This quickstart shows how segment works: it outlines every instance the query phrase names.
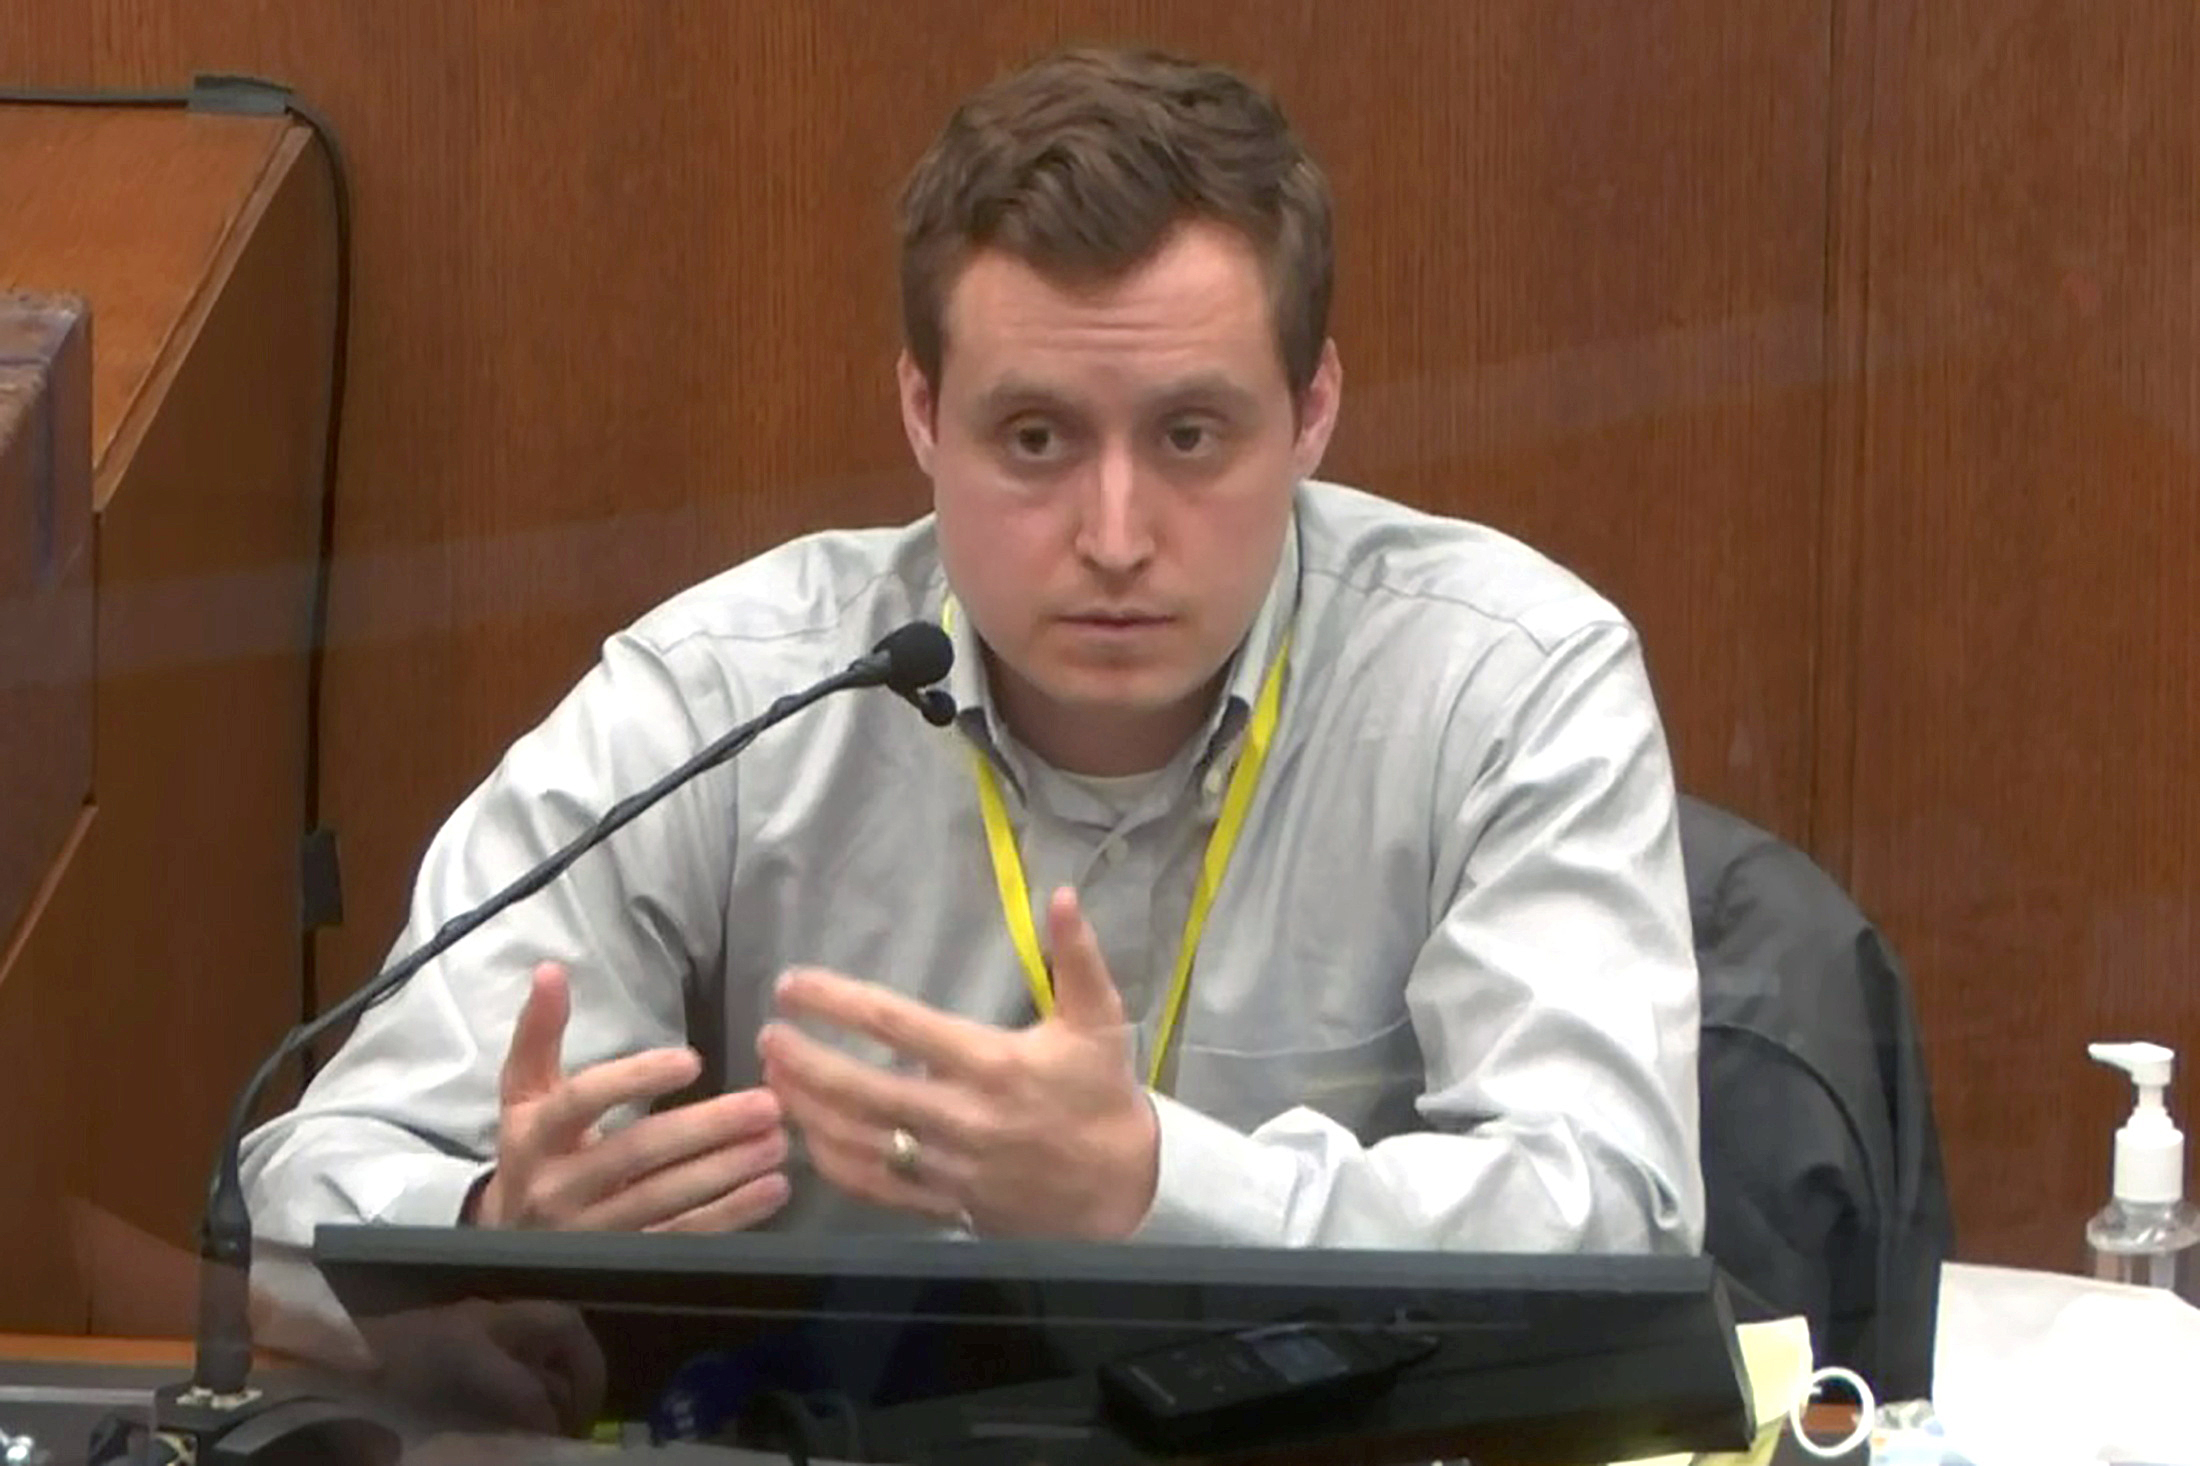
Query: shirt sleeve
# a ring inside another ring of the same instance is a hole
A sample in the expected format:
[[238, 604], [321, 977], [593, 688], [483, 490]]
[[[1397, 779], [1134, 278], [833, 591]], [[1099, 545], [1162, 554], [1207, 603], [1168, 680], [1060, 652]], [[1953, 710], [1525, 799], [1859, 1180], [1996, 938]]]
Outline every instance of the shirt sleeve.
[[[723, 767], [678, 789], [550, 884], [465, 938], [368, 1013], [290, 1111], [259, 1128], [244, 1142], [243, 1171], [255, 1231], [272, 1244], [305, 1247], [319, 1223], [454, 1224], [468, 1190], [493, 1160], [501, 1065], [535, 965], [550, 959], [567, 965], [573, 997], [562, 1057], [569, 1069], [685, 1040], [686, 994], [697, 973], [718, 971], [734, 836], [733, 783]], [[421, 864], [393, 962], [585, 831], [609, 807], [695, 754], [731, 720], [723, 677], [705, 669], [686, 686], [674, 670], [681, 652], [624, 633], [606, 644], [600, 660], [542, 724], [523, 737], [439, 829]]]
[[1579, 629], [1542, 656], [1492, 715], [1463, 701], [1453, 709], [1439, 765], [1435, 908], [1440, 913], [1407, 978], [1407, 1004], [1425, 1066], [1417, 1129], [1367, 1143], [1313, 1108], [1292, 1108], [1246, 1134], [1157, 1094], [1160, 1141], [1157, 1194], [1137, 1236], [1158, 1241], [1280, 1246], [1327, 1245], [1489, 1251], [1693, 1252], [1701, 1248], [1704, 1209], [1698, 1141], [1698, 987], [1669, 753], [1634, 633], [1622, 620]]

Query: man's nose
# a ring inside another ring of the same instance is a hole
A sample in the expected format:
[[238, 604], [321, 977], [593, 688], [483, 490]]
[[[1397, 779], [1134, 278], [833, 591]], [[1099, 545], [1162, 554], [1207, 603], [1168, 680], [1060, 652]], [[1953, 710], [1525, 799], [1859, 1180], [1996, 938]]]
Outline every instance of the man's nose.
[[1154, 538], [1134, 455], [1125, 447], [1113, 447], [1099, 456], [1083, 502], [1077, 545], [1078, 553], [1097, 570], [1114, 575], [1132, 574], [1147, 564], [1154, 552]]

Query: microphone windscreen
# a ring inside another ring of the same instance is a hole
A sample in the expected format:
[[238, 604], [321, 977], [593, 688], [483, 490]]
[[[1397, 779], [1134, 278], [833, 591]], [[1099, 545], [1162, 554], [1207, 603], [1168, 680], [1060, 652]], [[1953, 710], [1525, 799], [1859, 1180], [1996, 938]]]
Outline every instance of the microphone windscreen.
[[948, 634], [935, 623], [916, 621], [901, 626], [880, 641], [874, 649], [887, 657], [886, 685], [898, 691], [913, 692], [944, 680], [953, 664], [954, 651]]

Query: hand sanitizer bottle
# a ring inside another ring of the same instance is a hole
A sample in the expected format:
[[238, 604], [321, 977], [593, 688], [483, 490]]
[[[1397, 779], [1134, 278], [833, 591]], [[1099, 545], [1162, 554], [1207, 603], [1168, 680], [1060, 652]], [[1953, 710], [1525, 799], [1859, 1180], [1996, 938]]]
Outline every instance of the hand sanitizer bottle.
[[2095, 1060], [2126, 1070], [2137, 1088], [2136, 1107], [2115, 1138], [2112, 1201], [2089, 1222], [2086, 1233], [2094, 1276], [2105, 1280], [2167, 1288], [2192, 1301], [2200, 1301], [2200, 1211], [2184, 1201], [2184, 1138], [2165, 1107], [2165, 1092], [2172, 1078], [2175, 1052], [2156, 1043], [2092, 1043], [2088, 1051]]

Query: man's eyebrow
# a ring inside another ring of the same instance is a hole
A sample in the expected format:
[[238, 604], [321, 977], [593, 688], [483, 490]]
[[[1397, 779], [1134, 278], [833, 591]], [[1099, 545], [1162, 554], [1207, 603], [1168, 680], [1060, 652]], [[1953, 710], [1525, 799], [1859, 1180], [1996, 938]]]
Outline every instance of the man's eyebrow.
[[[1148, 413], [1193, 405], [1211, 405], [1223, 411], [1240, 414], [1252, 412], [1258, 405], [1257, 395], [1222, 372], [1196, 372], [1162, 384], [1142, 395], [1141, 409]], [[1069, 395], [1041, 379], [1010, 373], [983, 390], [972, 402], [973, 415], [982, 419], [994, 419], [1029, 410], [1060, 410], [1071, 404]]]
[[[1246, 411], [1258, 405], [1255, 394], [1222, 372], [1199, 372], [1162, 384], [1143, 395], [1142, 406], [1147, 411], [1190, 404], [1210, 403], [1227, 410]], [[1014, 411], [1038, 408], [1060, 408], [1069, 402], [1068, 395], [1041, 379], [1011, 374], [985, 388], [973, 401], [973, 412], [982, 417], [1004, 416]]]
[[1220, 372], [1198, 372], [1165, 384], [1146, 395], [1144, 405], [1150, 409], [1156, 406], [1173, 406], [1191, 403], [1210, 403], [1230, 410], [1245, 411], [1257, 406], [1257, 396], [1235, 380]]
[[990, 385], [974, 399], [973, 408], [977, 415], [987, 417], [1006, 414], [1010, 410], [1058, 406], [1064, 402], [1065, 396], [1041, 380], [1011, 374]]

